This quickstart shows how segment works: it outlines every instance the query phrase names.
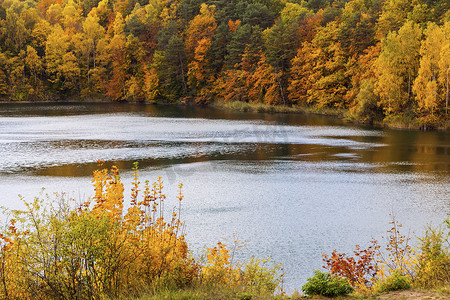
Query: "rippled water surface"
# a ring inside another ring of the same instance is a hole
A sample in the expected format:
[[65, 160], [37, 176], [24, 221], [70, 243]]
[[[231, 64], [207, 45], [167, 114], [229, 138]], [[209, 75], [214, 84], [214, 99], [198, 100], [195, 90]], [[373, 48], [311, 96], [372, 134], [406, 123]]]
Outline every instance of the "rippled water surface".
[[316, 116], [234, 113], [208, 109], [128, 104], [0, 104], [0, 205], [15, 208], [22, 208], [18, 193], [30, 200], [45, 187], [45, 193], [68, 192], [72, 197], [82, 200], [92, 195], [89, 176], [100, 159], [123, 170], [124, 182], [129, 181], [132, 162], [139, 161], [142, 179], [154, 180], [160, 174], [166, 183], [168, 197], [174, 204], [177, 183], [184, 182], [185, 194], [183, 217], [187, 224], [187, 239], [197, 252], [223, 238], [232, 241], [234, 232], [240, 240], [247, 240], [247, 249], [239, 254], [240, 258], [271, 256], [276, 262], [283, 262], [286, 273], [285, 286], [288, 290], [299, 289], [309, 275], [322, 266], [321, 255], [336, 249], [350, 252], [355, 244], [366, 245], [372, 237], [381, 238], [388, 227], [389, 213], [393, 212], [411, 235], [420, 234], [427, 223], [438, 224], [445, 219], [449, 210], [450, 192], [450, 134], [446, 132], [422, 132], [375, 129], [346, 125], [338, 120]]

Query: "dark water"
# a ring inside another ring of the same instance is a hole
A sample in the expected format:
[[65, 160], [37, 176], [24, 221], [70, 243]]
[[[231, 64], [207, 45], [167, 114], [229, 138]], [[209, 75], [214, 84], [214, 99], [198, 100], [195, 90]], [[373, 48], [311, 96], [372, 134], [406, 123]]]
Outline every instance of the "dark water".
[[128, 183], [133, 162], [139, 161], [141, 179], [155, 180], [160, 174], [166, 182], [169, 208], [171, 199], [174, 205], [177, 183], [183, 182], [185, 194], [183, 216], [187, 224], [187, 238], [197, 253], [204, 246], [211, 246], [221, 239], [233, 240], [233, 232], [241, 240], [247, 240], [247, 249], [237, 255], [243, 260], [252, 255], [261, 258], [271, 256], [275, 261], [283, 263], [286, 272], [285, 286], [288, 290], [299, 289], [309, 276], [322, 265], [321, 255], [336, 248], [342, 251], [351, 251], [356, 243], [366, 247], [373, 236], [379, 240], [389, 227], [389, 213], [393, 212], [412, 237], [422, 232], [427, 223], [440, 224], [449, 213], [450, 191], [450, 133], [385, 130], [347, 125], [335, 119], [316, 116], [234, 113], [209, 109], [128, 104], [0, 104], [0, 205], [15, 208], [22, 207], [18, 194], [30, 200], [45, 187], [48, 194], [64, 191], [80, 201], [91, 196], [90, 175], [100, 159], [123, 170], [124, 181]]

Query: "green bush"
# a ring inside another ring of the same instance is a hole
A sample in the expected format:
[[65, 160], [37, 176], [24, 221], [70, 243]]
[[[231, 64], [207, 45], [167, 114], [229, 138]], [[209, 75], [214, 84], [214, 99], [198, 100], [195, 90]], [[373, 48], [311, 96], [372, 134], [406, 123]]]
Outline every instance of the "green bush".
[[420, 238], [420, 243], [419, 245], [421, 254], [418, 257], [418, 261], [416, 275], [414, 279], [414, 286], [421, 288], [433, 288], [441, 286], [448, 286], [450, 283], [450, 248], [449, 250], [450, 224], [447, 219], [447, 228], [440, 227], [436, 228], [428, 227], [424, 236]]
[[309, 296], [316, 295], [321, 295], [329, 297], [333, 297], [337, 296], [350, 294], [354, 291], [353, 287], [350, 285], [347, 279], [343, 279], [331, 274], [322, 272], [316, 269], [314, 277], [308, 278], [306, 284], [302, 286], [302, 290], [305, 294]]
[[273, 295], [282, 282], [282, 271], [281, 264], [271, 264], [270, 258], [265, 260], [261, 260], [256, 258], [251, 258], [249, 262], [245, 264], [244, 269], [244, 280], [247, 290], [253, 294], [260, 295]]
[[405, 275], [402, 275], [402, 273], [398, 271], [395, 271], [394, 273], [389, 276], [379, 284], [376, 288], [377, 292], [386, 292], [390, 291], [403, 290], [411, 288], [411, 281], [409, 277]]
[[378, 96], [374, 93], [375, 87], [373, 80], [362, 80], [360, 90], [356, 98], [358, 105], [353, 113], [353, 117], [360, 122], [372, 124], [375, 121], [381, 121], [383, 118], [383, 112], [381, 108], [377, 104], [379, 100]]

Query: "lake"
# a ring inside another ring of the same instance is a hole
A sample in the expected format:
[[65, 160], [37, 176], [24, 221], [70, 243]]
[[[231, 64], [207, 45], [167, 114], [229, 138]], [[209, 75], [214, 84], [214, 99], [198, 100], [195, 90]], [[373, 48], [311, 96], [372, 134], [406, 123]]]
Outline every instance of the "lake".
[[0, 105], [0, 205], [12, 208], [23, 208], [19, 194], [29, 201], [45, 188], [45, 193], [65, 192], [81, 202], [94, 194], [89, 178], [101, 158], [107, 166], [116, 165], [121, 169], [125, 185], [129, 189], [133, 162], [139, 161], [141, 180], [155, 181], [161, 175], [167, 188], [167, 214], [176, 203], [177, 183], [183, 183], [185, 196], [182, 217], [186, 223], [187, 240], [197, 256], [205, 246], [212, 247], [217, 241], [233, 241], [233, 234], [247, 243], [245, 249], [235, 255], [240, 259], [272, 257], [275, 262], [282, 262], [286, 273], [284, 287], [289, 291], [300, 288], [313, 273], [322, 266], [322, 253], [331, 253], [333, 249], [350, 253], [356, 244], [367, 247], [372, 237], [383, 242], [392, 212], [404, 227], [404, 233], [412, 237], [422, 234], [427, 223], [438, 225], [445, 220], [449, 211], [450, 193], [450, 132], [403, 131], [348, 125], [335, 118], [287, 114], [267, 114], [230, 112], [207, 108], [163, 106], [132, 104], [89, 104], [85, 103], [55, 104], [4, 104]]

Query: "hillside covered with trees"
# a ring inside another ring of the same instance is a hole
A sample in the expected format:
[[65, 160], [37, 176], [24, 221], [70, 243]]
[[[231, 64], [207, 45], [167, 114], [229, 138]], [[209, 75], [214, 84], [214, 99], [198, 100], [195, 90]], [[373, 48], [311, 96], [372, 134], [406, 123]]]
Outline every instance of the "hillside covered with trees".
[[448, 123], [450, 51], [450, 2], [442, 0], [223, 0], [5, 0], [0, 5], [0, 100], [13, 100], [101, 99], [154, 102], [176, 102], [205, 104], [214, 101], [238, 101], [279, 105], [298, 105], [349, 109], [354, 119], [365, 122], [380, 121], [413, 120], [425, 127], [437, 127]]

